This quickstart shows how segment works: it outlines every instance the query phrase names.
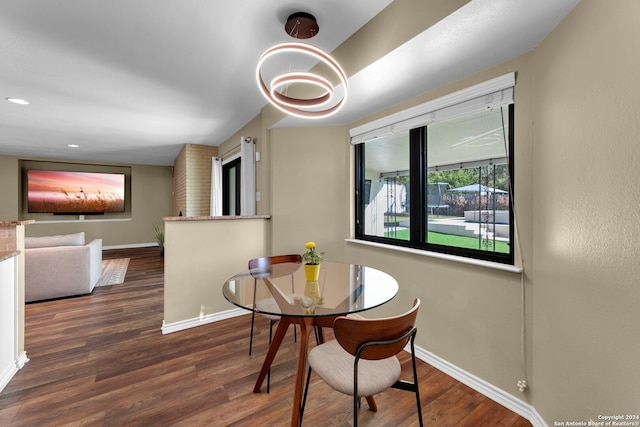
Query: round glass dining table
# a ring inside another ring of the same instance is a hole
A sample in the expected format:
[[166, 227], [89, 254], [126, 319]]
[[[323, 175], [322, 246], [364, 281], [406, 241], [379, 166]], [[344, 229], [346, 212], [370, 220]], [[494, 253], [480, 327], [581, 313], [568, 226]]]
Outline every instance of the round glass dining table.
[[223, 286], [223, 295], [231, 303], [239, 307], [258, 313], [281, 316], [278, 325], [253, 391], [258, 393], [289, 326], [294, 323], [300, 325], [301, 333], [291, 426], [300, 425], [300, 411], [307, 358], [309, 334], [316, 326], [320, 332], [320, 341], [322, 338], [321, 327], [331, 327], [336, 317], [365, 311], [382, 305], [394, 298], [398, 291], [398, 283], [393, 277], [382, 271], [362, 265], [344, 263], [322, 262], [318, 281], [307, 281], [302, 263], [288, 263], [274, 264], [238, 273], [225, 282]]

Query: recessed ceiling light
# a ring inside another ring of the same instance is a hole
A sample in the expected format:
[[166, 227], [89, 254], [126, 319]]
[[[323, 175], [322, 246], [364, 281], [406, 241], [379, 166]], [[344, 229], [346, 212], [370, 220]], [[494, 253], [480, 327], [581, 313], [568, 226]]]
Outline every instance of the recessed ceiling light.
[[75, 144], [67, 144], [67, 147], [72, 148], [79, 148], [79, 145]]
[[6, 100], [12, 103], [20, 105], [29, 105], [29, 102], [26, 100], [19, 98], [7, 97]]

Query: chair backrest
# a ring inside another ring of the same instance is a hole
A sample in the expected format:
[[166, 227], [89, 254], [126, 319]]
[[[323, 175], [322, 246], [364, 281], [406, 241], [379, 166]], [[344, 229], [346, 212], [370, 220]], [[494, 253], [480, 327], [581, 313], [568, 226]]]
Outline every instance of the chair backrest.
[[271, 265], [285, 263], [302, 263], [302, 258], [300, 254], [290, 254], [288, 255], [277, 255], [268, 257], [264, 257], [248, 260], [248, 268], [250, 269], [263, 268]]
[[[352, 355], [356, 355], [359, 348], [363, 343], [374, 341], [384, 341], [393, 340], [400, 337], [414, 327], [420, 304], [420, 300], [416, 298], [411, 309], [407, 312], [398, 316], [376, 319], [364, 319], [345, 317], [337, 317], [334, 322], [334, 334], [339, 344]], [[410, 335], [403, 340], [390, 344], [368, 346], [360, 354], [360, 358], [375, 360], [387, 358], [397, 354], [403, 349], [410, 339]]]
[[[248, 265], [251, 275], [256, 278], [262, 278], [266, 276], [277, 277], [289, 275], [295, 272], [299, 268], [302, 263], [302, 257], [298, 254], [291, 254], [289, 255], [279, 255], [268, 257], [263, 257], [249, 260]], [[282, 264], [288, 264], [279, 268], [278, 267]]]

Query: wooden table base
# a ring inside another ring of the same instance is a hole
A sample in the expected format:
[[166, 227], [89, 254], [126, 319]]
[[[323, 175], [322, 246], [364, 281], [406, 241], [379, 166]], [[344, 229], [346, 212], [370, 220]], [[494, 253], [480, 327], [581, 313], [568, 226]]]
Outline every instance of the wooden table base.
[[301, 422], [300, 417], [306, 370], [309, 336], [314, 326], [314, 319], [309, 317], [303, 318], [299, 317], [293, 318], [283, 316], [278, 323], [276, 331], [264, 361], [259, 375], [253, 390], [254, 393], [259, 393], [261, 387], [290, 324], [296, 324], [300, 325], [299, 351], [296, 376], [291, 423], [291, 427], [298, 427]]
[[332, 327], [335, 317], [293, 317], [281, 316], [274, 337], [267, 353], [253, 390], [254, 393], [259, 393], [264, 380], [290, 325], [295, 324], [300, 325], [299, 353], [296, 374], [291, 425], [293, 427], [298, 427], [301, 422], [300, 416], [307, 364], [307, 358], [309, 342], [309, 334], [317, 327], [318, 339], [320, 343], [324, 342], [322, 327]]

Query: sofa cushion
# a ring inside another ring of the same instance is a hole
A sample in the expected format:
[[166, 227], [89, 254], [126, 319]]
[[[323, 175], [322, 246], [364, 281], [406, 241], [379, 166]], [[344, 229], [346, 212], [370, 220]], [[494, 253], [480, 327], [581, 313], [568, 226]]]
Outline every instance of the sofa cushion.
[[60, 235], [37, 237], [25, 237], [25, 249], [36, 248], [62, 246], [81, 246], [85, 244], [85, 232], [81, 232], [77, 233]]

